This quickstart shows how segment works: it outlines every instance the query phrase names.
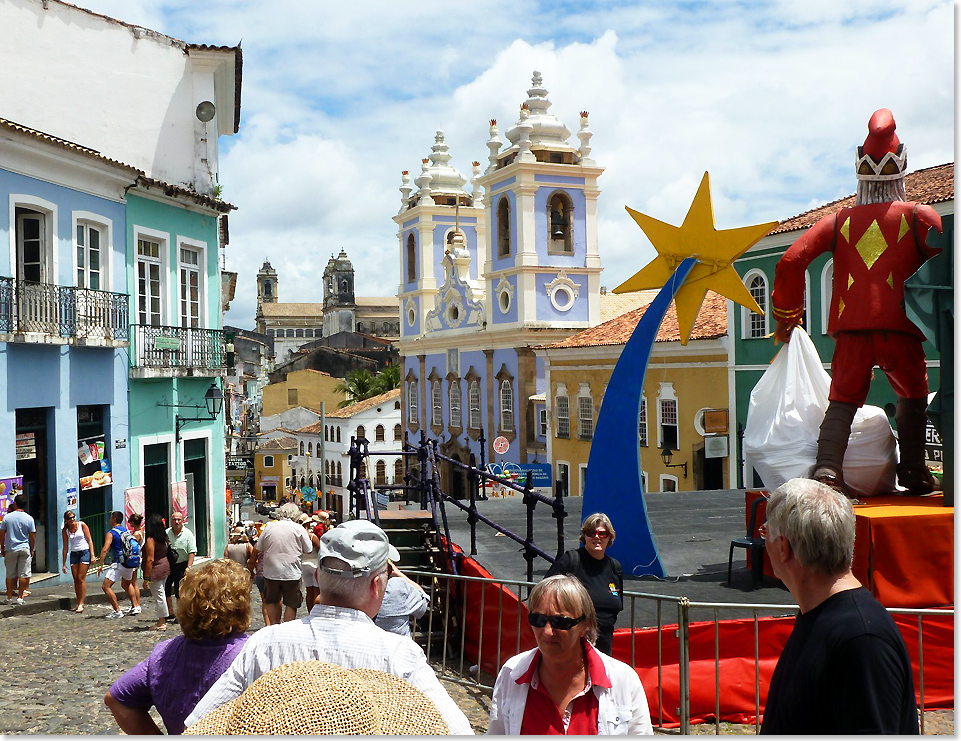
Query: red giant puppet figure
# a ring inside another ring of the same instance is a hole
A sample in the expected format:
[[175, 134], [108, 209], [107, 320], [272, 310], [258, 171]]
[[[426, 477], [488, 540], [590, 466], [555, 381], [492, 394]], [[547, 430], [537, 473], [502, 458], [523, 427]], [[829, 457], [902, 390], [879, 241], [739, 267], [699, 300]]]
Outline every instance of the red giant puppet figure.
[[900, 452], [897, 474], [900, 485], [913, 494], [927, 493], [939, 487], [925, 465], [925, 435], [928, 386], [921, 331], [907, 317], [904, 306], [904, 281], [941, 250], [927, 246], [926, 240], [931, 227], [941, 231], [941, 219], [931, 206], [906, 201], [904, 185], [907, 153], [897, 136], [892, 112], [881, 108], [871, 116], [864, 145], [857, 149], [857, 204], [822, 218], [789, 248], [777, 265], [772, 301], [778, 339], [787, 342], [803, 311], [805, 268], [818, 256], [828, 251], [834, 253], [834, 273], [828, 332], [837, 341], [831, 368], [830, 402], [820, 429], [816, 463], [812, 478], [844, 492], [842, 464], [855, 412], [866, 400], [874, 365], [881, 367], [898, 396], [896, 415]]

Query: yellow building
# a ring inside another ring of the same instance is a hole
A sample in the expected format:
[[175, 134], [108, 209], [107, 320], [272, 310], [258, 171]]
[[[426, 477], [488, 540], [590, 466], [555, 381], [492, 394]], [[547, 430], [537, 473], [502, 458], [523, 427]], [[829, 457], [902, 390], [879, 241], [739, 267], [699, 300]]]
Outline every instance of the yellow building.
[[[646, 491], [682, 491], [731, 488], [731, 467], [728, 451], [735, 449], [726, 416], [729, 405], [729, 343], [727, 300], [709, 291], [702, 306], [687, 346], [680, 344], [676, 310], [672, 304], [660, 328], [644, 382], [644, 393], [638, 424], [642, 471]], [[535, 348], [536, 354], [544, 360], [551, 411], [549, 417], [548, 458], [552, 462], [555, 482], [570, 496], [580, 496], [583, 492], [594, 429], [610, 377], [624, 346], [646, 310], [646, 305], [551, 345]], [[661, 454], [666, 446], [672, 451], [670, 466], [666, 466]]]
[[285, 381], [266, 385], [262, 391], [263, 406], [261, 416], [271, 416], [299, 406], [314, 410], [321, 409], [322, 402], [327, 409], [334, 409], [346, 397], [343, 393], [335, 392], [334, 388], [344, 381], [321, 371], [302, 369], [288, 373]]
[[292, 484], [291, 462], [297, 451], [297, 441], [292, 437], [282, 437], [268, 440], [259, 445], [254, 455], [254, 495], [259, 501], [276, 502], [285, 496], [289, 496]]

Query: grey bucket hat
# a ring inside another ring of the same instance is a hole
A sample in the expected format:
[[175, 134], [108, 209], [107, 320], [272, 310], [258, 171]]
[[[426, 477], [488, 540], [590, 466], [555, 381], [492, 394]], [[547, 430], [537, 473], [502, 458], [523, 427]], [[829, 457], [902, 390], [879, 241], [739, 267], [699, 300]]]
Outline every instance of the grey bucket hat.
[[[397, 562], [400, 557], [395, 547], [391, 545], [385, 532], [378, 526], [366, 520], [351, 520], [329, 530], [321, 537], [318, 555], [318, 565], [326, 573], [345, 578], [356, 578], [376, 571], [384, 567], [389, 559]], [[348, 564], [349, 570], [325, 565], [324, 560], [329, 557], [334, 557]]]

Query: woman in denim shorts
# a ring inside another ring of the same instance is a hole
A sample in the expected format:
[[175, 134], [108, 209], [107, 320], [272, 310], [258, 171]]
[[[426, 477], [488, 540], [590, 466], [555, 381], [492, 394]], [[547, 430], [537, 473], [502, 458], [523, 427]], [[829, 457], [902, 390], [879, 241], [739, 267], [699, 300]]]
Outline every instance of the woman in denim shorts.
[[86, 576], [90, 565], [93, 548], [92, 539], [87, 524], [77, 519], [76, 515], [71, 509], [64, 513], [64, 522], [62, 530], [63, 545], [62, 572], [67, 573], [66, 564], [69, 556], [75, 592], [78, 604], [72, 611], [79, 613], [83, 613], [86, 593]]

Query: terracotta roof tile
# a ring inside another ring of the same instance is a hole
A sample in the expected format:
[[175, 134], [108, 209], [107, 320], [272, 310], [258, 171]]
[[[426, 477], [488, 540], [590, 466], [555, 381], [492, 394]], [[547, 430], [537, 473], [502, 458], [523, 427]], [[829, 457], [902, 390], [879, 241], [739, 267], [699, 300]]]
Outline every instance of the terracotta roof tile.
[[[953, 162], [908, 173], [905, 177], [905, 192], [908, 200], [928, 204], [954, 200], [954, 164]], [[854, 205], [856, 195], [850, 195], [781, 222], [770, 234], [775, 234], [808, 228], [813, 225], [822, 217], [845, 207]]]
[[[641, 318], [649, 306], [650, 302], [643, 306], [590, 329], [585, 330], [562, 341], [546, 346], [550, 349], [620, 345], [626, 344]], [[714, 339], [727, 335], [727, 299], [709, 290], [700, 309], [691, 334], [691, 340]], [[655, 342], [679, 341], [680, 336], [675, 305], [672, 301], [661, 325]]]
[[605, 293], [600, 294], [600, 319], [602, 323], [642, 306], [647, 305], [658, 294], [656, 289], [619, 294]]
[[296, 438], [284, 436], [286, 437], [277, 438], [268, 440], [258, 446], [258, 450], [280, 450], [297, 449], [297, 443]]
[[399, 399], [400, 395], [400, 389], [394, 389], [383, 394], [366, 399], [332, 411], [326, 414], [326, 418], [333, 418], [340, 419], [349, 418], [354, 415], [395, 399]]

